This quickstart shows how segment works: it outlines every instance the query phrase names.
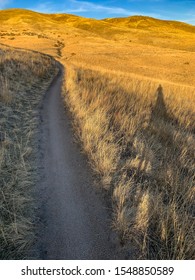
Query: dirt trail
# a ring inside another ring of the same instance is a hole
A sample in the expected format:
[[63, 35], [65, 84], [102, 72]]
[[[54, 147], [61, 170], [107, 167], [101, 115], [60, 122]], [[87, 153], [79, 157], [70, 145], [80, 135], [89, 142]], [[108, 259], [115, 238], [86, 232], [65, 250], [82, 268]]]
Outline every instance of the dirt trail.
[[63, 75], [63, 70], [60, 65], [60, 70], [46, 94], [41, 107], [40, 141], [42, 167], [42, 180], [38, 187], [40, 221], [41, 219], [38, 241], [39, 258], [44, 259], [116, 259], [120, 258], [117, 250], [117, 246], [113, 240], [111, 231], [109, 227], [110, 221], [106, 205], [94, 185], [92, 176], [88, 165], [85, 158], [80, 152], [78, 145], [74, 143], [70, 121], [65, 111], [61, 97], [61, 90]]

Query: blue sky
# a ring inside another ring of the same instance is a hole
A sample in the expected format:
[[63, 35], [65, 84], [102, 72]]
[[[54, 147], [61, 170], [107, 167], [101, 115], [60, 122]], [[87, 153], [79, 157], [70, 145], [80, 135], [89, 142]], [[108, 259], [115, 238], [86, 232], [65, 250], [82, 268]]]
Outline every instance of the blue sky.
[[134, 15], [146, 15], [162, 19], [169, 19], [182, 21], [193, 24], [195, 25], [195, 0], [185, 0], [187, 1], [179, 0], [120, 0], [75, 0], [45, 0], [41, 1], [37, 0], [30, 0], [24, 1], [20, 0], [16, 1], [12, 0], [0, 0], [0, 9], [13, 8], [24, 8], [46, 13], [69, 13], [78, 15], [86, 17], [96, 18], [98, 19], [110, 17], [124, 17]]

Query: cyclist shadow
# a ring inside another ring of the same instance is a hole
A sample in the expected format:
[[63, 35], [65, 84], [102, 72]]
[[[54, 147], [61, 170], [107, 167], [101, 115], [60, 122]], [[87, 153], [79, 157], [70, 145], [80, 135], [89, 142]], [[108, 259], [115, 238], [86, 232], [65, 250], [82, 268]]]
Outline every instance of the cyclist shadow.
[[[181, 128], [177, 119], [170, 111], [165, 101], [163, 87], [159, 85], [155, 93], [155, 99], [150, 108], [148, 120], [143, 120], [135, 133], [128, 140], [124, 134], [125, 143], [122, 147], [120, 157], [116, 171], [113, 177], [113, 188], [116, 188], [121, 183], [124, 189], [126, 201], [121, 205], [121, 213], [127, 209], [127, 224], [131, 225], [127, 234], [136, 235], [137, 242], [141, 244], [145, 237], [144, 243], [148, 250], [156, 255], [162, 248], [166, 247], [166, 243], [168, 239], [162, 239], [160, 235], [158, 237], [158, 231], [156, 222], [159, 218], [158, 211], [158, 201], [154, 201], [160, 193], [160, 198], [159, 205], [164, 205], [168, 205], [172, 198], [172, 191], [167, 180], [169, 174], [173, 174], [173, 178], [177, 179], [177, 168], [180, 167], [180, 179], [184, 182], [188, 175], [193, 176], [192, 172], [188, 167], [184, 166], [181, 158], [182, 148], [179, 141], [181, 140], [174, 136], [180, 135]], [[122, 234], [121, 240], [125, 242], [125, 238]], [[143, 205], [145, 213], [140, 210]], [[131, 205], [129, 211], [127, 205]], [[137, 227], [137, 230], [133, 230]]]
[[[136, 161], [135, 166], [132, 166], [126, 169], [126, 173], [127, 179], [133, 176], [137, 178], [136, 180], [141, 183], [146, 179], [148, 168], [153, 169], [153, 164], [151, 160], [151, 152], [148, 152], [149, 146], [148, 140], [152, 136], [163, 144], [173, 144], [172, 134], [166, 133], [166, 129], [165, 124], [169, 125], [171, 123], [175, 121], [168, 111], [165, 103], [163, 89], [161, 85], [159, 85], [156, 91], [156, 100], [154, 104], [151, 109], [151, 114], [147, 126], [142, 129], [138, 128], [136, 132], [128, 139], [124, 138], [124, 142], [122, 146], [120, 157], [114, 176], [113, 175], [114, 180], [121, 175], [120, 172], [121, 168], [125, 163], [127, 161]], [[137, 140], [142, 143], [142, 148], [137, 148], [136, 145]], [[140, 127], [145, 123], [144, 119], [140, 123]], [[164, 136], [163, 133], [163, 127], [165, 127]], [[125, 169], [126, 168], [122, 168], [122, 173]]]
[[[150, 144], [147, 144], [149, 139], [152, 137], [162, 144], [165, 148], [166, 147], [173, 145], [173, 140], [172, 133], [169, 133], [169, 128], [173, 123], [177, 123], [173, 116], [169, 113], [164, 99], [163, 87], [162, 87], [160, 83], [156, 91], [156, 100], [154, 105], [152, 106], [151, 111], [150, 120], [149, 118], [148, 125], [143, 129], [142, 130], [142, 137], [144, 140], [145, 145], [143, 147], [141, 155], [139, 155], [139, 163], [137, 169], [137, 173], [140, 175], [146, 173], [146, 171], [149, 167], [150, 164], [150, 169], [153, 169], [151, 158], [151, 154], [152, 153], [148, 152]], [[160, 156], [162, 149], [159, 152], [159, 156]]]
[[159, 120], [172, 123], [174, 120], [173, 116], [170, 115], [170, 113], [168, 113], [166, 105], [164, 99], [163, 86], [162, 88], [161, 83], [157, 89], [156, 94], [157, 96], [155, 105], [152, 108], [151, 112], [151, 116], [149, 126], [150, 126], [152, 122], [157, 122], [155, 121]]

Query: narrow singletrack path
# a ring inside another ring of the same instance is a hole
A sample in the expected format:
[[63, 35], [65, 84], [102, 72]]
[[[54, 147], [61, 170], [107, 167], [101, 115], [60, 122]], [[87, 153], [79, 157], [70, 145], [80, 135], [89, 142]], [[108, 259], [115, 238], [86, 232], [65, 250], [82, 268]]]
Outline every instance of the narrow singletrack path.
[[106, 206], [94, 183], [89, 166], [84, 155], [80, 151], [78, 144], [74, 143], [74, 138], [69, 117], [64, 108], [61, 93], [63, 74], [63, 67], [59, 65], [59, 72], [53, 81], [45, 96], [41, 106], [40, 119], [40, 132], [41, 170], [41, 181], [37, 187], [37, 195], [39, 202], [40, 227], [38, 230], [39, 259], [117, 259], [121, 258], [117, 248], [118, 246], [113, 240], [110, 226], [111, 222], [109, 216]]

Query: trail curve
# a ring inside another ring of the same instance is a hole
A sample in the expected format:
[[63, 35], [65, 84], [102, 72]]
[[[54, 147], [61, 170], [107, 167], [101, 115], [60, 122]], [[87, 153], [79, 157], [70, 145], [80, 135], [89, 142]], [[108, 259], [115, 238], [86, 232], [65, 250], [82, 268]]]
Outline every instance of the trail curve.
[[40, 259], [112, 259], [117, 259], [121, 258], [118, 248], [110, 228], [111, 221], [104, 200], [97, 190], [97, 186], [94, 186], [94, 180], [89, 166], [85, 157], [81, 152], [78, 144], [73, 141], [74, 137], [69, 116], [65, 111], [61, 94], [64, 69], [62, 65], [59, 65], [59, 72], [50, 86], [42, 102], [40, 112], [40, 129], [41, 173], [41, 179], [37, 187], [37, 196], [39, 207], [39, 216], [40, 222], [38, 228], [38, 234], [37, 243]]

